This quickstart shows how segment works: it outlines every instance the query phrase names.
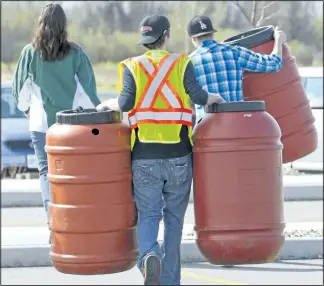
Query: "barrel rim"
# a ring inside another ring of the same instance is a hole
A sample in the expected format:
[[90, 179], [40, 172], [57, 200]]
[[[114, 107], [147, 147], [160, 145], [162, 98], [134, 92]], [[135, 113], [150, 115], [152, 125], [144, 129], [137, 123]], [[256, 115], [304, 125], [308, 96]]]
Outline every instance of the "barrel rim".
[[256, 28], [229, 38], [224, 40], [223, 43], [235, 46], [237, 45], [248, 49], [268, 42], [274, 39], [274, 27], [271, 25], [267, 25], [269, 26], [264, 26]]
[[215, 103], [206, 107], [205, 110], [206, 113], [216, 113], [235, 112], [239, 112], [262, 111], [266, 111], [265, 101], [241, 101], [239, 102], [229, 102]]
[[122, 113], [117, 111], [110, 110], [104, 111], [98, 111], [95, 109], [83, 109], [82, 107], [78, 107], [78, 108], [70, 110], [66, 110], [62, 111], [56, 113], [56, 124], [73, 125], [91, 125], [102, 124], [117, 123], [122, 121]]

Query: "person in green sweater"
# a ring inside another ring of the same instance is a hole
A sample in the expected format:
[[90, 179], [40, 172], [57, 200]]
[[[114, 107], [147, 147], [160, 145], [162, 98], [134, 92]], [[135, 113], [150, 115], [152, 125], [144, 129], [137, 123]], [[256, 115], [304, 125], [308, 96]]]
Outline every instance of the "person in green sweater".
[[29, 129], [38, 164], [44, 207], [48, 215], [49, 187], [47, 176], [48, 170], [47, 155], [45, 151], [46, 137], [46, 133], [49, 127], [55, 123], [56, 113], [65, 110], [74, 109], [80, 106], [84, 108], [95, 108], [100, 102], [96, 90], [96, 83], [94, 73], [90, 62], [87, 56], [81, 47], [67, 40], [67, 21], [65, 13], [61, 6], [57, 4], [50, 3], [45, 6], [41, 12], [35, 37], [32, 43], [25, 46], [19, 58], [13, 81], [13, 97], [18, 108], [25, 113], [29, 121]]

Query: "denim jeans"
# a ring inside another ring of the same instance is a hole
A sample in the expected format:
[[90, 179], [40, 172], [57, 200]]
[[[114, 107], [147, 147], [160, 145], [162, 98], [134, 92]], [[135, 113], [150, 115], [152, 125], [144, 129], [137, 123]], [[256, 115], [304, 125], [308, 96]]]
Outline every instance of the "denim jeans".
[[[192, 154], [178, 158], [155, 160], [134, 160], [132, 164], [133, 180], [135, 200], [138, 213], [138, 218], [137, 231], [140, 255], [138, 263], [138, 267], [142, 272], [143, 266], [143, 262], [147, 254], [153, 253], [161, 259], [162, 264], [161, 285], [180, 285], [181, 276], [180, 251], [181, 239], [185, 213], [188, 205], [192, 180]], [[159, 228], [159, 224], [162, 218], [164, 222], [164, 240], [161, 248], [157, 240]]]
[[49, 186], [47, 176], [48, 170], [47, 153], [45, 152], [46, 138], [46, 133], [31, 131], [31, 138], [38, 164], [38, 168], [40, 177], [40, 186], [42, 194], [43, 204], [47, 215], [48, 217], [48, 204], [50, 199], [49, 192]]

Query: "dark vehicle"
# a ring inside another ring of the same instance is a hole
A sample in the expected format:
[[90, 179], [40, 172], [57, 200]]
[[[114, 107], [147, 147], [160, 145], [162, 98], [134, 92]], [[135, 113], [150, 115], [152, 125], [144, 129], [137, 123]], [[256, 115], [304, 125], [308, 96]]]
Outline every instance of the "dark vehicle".
[[33, 172], [37, 171], [37, 163], [36, 158], [32, 144], [29, 130], [28, 129], [28, 120], [23, 113], [17, 108], [12, 96], [12, 88], [10, 82], [1, 83], [1, 176], [2, 178], [6, 177], [15, 178], [16, 174], [28, 172], [32, 171]]

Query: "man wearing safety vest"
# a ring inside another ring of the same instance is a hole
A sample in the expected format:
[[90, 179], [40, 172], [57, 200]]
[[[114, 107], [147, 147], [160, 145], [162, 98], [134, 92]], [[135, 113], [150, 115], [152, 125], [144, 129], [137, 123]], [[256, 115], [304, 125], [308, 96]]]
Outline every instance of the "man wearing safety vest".
[[[120, 94], [118, 98], [108, 100], [97, 106], [98, 110], [110, 109], [127, 112], [130, 125], [132, 130], [131, 141], [133, 182], [136, 206], [138, 211], [138, 235], [140, 256], [138, 266], [144, 277], [144, 285], [180, 285], [180, 247], [184, 217], [188, 204], [192, 180], [192, 136], [193, 113], [191, 106], [191, 101], [195, 104], [204, 105], [224, 101], [219, 95], [209, 93], [203, 90], [196, 79], [193, 64], [187, 56], [167, 52], [170, 35], [170, 23], [166, 17], [154, 14], [143, 19], [140, 25], [142, 37], [139, 43], [149, 50], [143, 55], [127, 59], [120, 63], [118, 74]], [[164, 241], [162, 247], [159, 246], [158, 240], [159, 225], [163, 217], [164, 224]]]

